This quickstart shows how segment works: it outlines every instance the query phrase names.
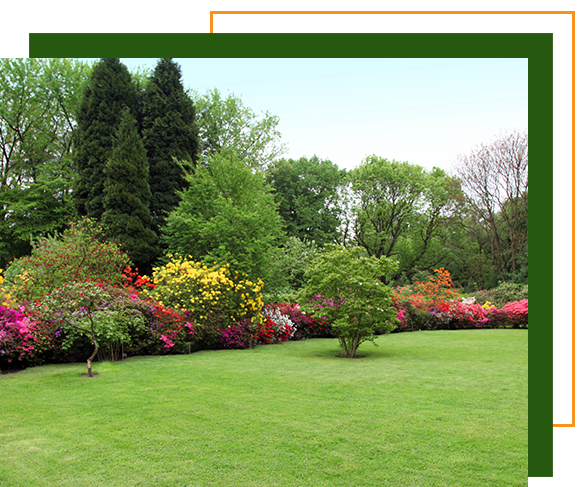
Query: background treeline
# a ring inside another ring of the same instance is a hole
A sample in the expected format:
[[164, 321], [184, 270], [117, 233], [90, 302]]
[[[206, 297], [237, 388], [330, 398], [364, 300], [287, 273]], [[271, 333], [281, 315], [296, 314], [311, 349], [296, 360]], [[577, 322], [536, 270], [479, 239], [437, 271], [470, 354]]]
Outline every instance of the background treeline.
[[257, 114], [233, 94], [224, 97], [216, 90], [201, 94], [183, 86], [180, 67], [170, 59], [160, 59], [152, 72], [128, 70], [118, 59], [103, 59], [91, 65], [70, 59], [1, 59], [0, 68], [0, 269], [15, 258], [30, 254], [37, 238], [63, 232], [70, 218], [89, 217], [102, 223], [110, 236], [115, 238], [142, 274], [151, 272], [153, 266], [168, 262], [166, 254], [174, 252], [202, 262], [223, 262], [265, 282], [265, 291], [275, 300], [286, 298], [306, 284], [305, 271], [326, 242], [361, 246], [372, 256], [388, 256], [399, 263], [396, 272], [384, 279], [400, 286], [427, 278], [438, 266], [448, 269], [457, 286], [467, 292], [496, 286], [500, 282], [528, 283], [528, 158], [526, 134], [520, 131], [506, 132], [459, 158], [452, 174], [370, 154], [350, 172], [316, 156], [286, 160], [277, 117], [269, 113]]

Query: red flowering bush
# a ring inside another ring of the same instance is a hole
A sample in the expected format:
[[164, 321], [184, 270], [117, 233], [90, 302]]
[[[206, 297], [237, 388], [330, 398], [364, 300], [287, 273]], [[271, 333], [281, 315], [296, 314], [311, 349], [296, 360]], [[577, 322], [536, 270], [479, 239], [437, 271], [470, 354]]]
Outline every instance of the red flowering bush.
[[263, 344], [278, 343], [289, 340], [294, 331], [293, 327], [286, 323], [282, 324], [275, 320], [269, 317], [265, 317], [257, 326], [254, 337], [256, 344]]
[[83, 282], [88, 279], [106, 284], [123, 285], [122, 269], [129, 264], [129, 258], [114, 241], [108, 240], [101, 225], [92, 219], [85, 218], [69, 223], [62, 236], [41, 238], [36, 242], [31, 255], [12, 261], [5, 272], [4, 291], [10, 293], [11, 299], [18, 303], [44, 298], [56, 288], [66, 283]]
[[330, 325], [323, 319], [316, 318], [301, 309], [298, 303], [283, 302], [271, 305], [277, 307], [283, 315], [289, 317], [295, 327], [295, 331], [290, 339], [295, 340], [299, 340], [303, 338], [334, 338]]

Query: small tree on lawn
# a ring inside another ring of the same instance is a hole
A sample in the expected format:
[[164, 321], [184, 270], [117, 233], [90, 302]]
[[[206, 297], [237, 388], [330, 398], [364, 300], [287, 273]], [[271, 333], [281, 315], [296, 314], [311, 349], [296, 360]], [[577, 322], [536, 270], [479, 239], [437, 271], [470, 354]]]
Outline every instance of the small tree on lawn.
[[128, 317], [123, 315], [123, 310], [117, 309], [113, 302], [113, 298], [103, 289], [103, 285], [87, 281], [85, 282], [67, 283], [56, 289], [41, 302], [37, 303], [36, 308], [40, 318], [62, 328], [66, 335], [84, 335], [90, 339], [94, 347], [92, 354], [87, 360], [88, 376], [94, 377], [91, 364], [99, 349], [99, 341], [105, 338], [112, 340], [116, 338], [122, 340], [126, 338], [125, 327], [119, 325], [126, 322]]
[[323, 318], [330, 322], [334, 333], [338, 338], [345, 357], [354, 358], [357, 349], [365, 340], [374, 342], [375, 333], [392, 331], [395, 327], [394, 321], [398, 312], [391, 306], [391, 289], [380, 281], [380, 277], [394, 274], [399, 264], [383, 256], [379, 258], [369, 257], [364, 249], [360, 247], [346, 248], [327, 244], [323, 253], [318, 256], [308, 271], [310, 278], [302, 293], [302, 300], [308, 309], [311, 309], [316, 317]]

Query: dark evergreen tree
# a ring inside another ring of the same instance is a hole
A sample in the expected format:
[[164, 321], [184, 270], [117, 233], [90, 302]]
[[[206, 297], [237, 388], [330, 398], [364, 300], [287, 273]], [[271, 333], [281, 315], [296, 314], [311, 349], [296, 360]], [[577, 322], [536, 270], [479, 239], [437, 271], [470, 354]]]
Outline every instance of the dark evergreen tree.
[[183, 169], [177, 161], [185, 161], [195, 166], [198, 147], [197, 129], [194, 122], [195, 112], [193, 103], [186, 93], [182, 84], [180, 67], [169, 58], [160, 59], [146, 87], [142, 110], [142, 134], [149, 164], [150, 174], [150, 186], [152, 193], [150, 208], [153, 218], [153, 228], [159, 233], [165, 218], [179, 203], [180, 197], [177, 192], [186, 188], [187, 184], [183, 176]]
[[128, 253], [133, 263], [139, 267], [141, 272], [149, 272], [151, 265], [159, 255], [158, 237], [151, 228], [152, 219], [149, 208], [151, 194], [148, 181], [148, 167], [146, 153], [138, 133], [136, 121], [127, 108], [123, 113], [111, 153], [104, 170], [105, 179], [103, 201], [105, 211], [102, 216], [102, 222], [108, 229], [110, 234], [122, 243], [122, 249]]
[[103, 212], [103, 194], [105, 178], [104, 167], [111, 153], [114, 138], [119, 125], [122, 111], [128, 107], [134, 117], [136, 113], [137, 89], [127, 68], [118, 58], [105, 58], [96, 64], [84, 92], [77, 118], [78, 127], [75, 133], [75, 142], [74, 159], [77, 175], [73, 190], [73, 199], [75, 208], [79, 215], [100, 219]]

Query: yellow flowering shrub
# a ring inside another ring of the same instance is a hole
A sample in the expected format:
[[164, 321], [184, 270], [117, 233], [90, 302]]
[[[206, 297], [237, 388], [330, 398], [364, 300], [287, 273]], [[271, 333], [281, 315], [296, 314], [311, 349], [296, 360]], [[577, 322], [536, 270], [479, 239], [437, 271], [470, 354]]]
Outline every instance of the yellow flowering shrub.
[[143, 291], [149, 296], [166, 307], [185, 312], [188, 320], [192, 326], [198, 339], [213, 340], [219, 335], [221, 328], [226, 328], [237, 322], [245, 321], [257, 325], [263, 318], [261, 312], [263, 307], [262, 294], [263, 282], [259, 279], [254, 282], [245, 274], [230, 270], [228, 264], [211, 266], [179, 256], [170, 255], [171, 260], [165, 266], [154, 268], [151, 281], [156, 286]]
[[11, 307], [11, 302], [10, 293], [7, 291], [3, 289], [2, 284], [4, 281], [4, 279], [2, 275], [3, 271], [4, 270], [0, 269], [0, 305], [7, 307]]

